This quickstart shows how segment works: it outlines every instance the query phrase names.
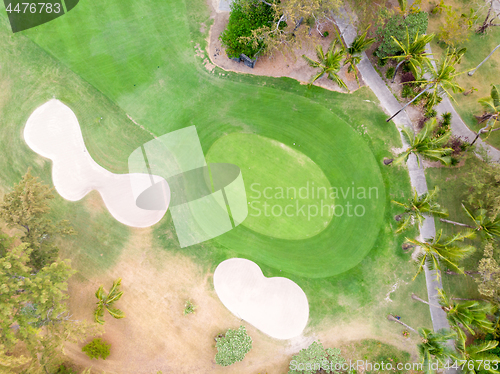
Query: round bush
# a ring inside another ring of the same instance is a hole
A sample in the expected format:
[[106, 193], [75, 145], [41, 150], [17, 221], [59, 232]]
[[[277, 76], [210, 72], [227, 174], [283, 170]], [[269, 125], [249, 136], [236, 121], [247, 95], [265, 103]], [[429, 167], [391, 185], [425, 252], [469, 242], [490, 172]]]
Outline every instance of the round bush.
[[96, 338], [82, 348], [82, 351], [86, 353], [91, 359], [97, 359], [101, 358], [105, 360], [110, 354], [110, 349], [111, 345], [105, 341], [100, 338]]

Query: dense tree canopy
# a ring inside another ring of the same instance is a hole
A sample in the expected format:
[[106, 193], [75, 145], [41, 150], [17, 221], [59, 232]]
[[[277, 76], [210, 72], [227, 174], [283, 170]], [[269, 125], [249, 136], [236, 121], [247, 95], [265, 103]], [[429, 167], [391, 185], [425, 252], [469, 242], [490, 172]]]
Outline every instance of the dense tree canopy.
[[[0, 257], [0, 367], [5, 362], [10, 362], [9, 367], [23, 366], [31, 374], [52, 370], [61, 363], [61, 352], [65, 342], [78, 340], [90, 331], [86, 323], [72, 320], [66, 305], [67, 295], [67, 281], [74, 272], [70, 266], [69, 261], [58, 260], [36, 272], [28, 265], [32, 249], [27, 242], [6, 249], [4, 257]], [[19, 347], [22, 342], [24, 356], [12, 356], [12, 350]]]
[[38, 271], [56, 260], [58, 253], [58, 249], [55, 243], [56, 238], [62, 236], [74, 233], [68, 222], [64, 220], [57, 222], [53, 222], [49, 215], [51, 210], [49, 203], [54, 197], [50, 188], [46, 185], [42, 183], [28, 171], [19, 183], [13, 187], [12, 191], [4, 196], [3, 202], [0, 203], [0, 218], [7, 223], [9, 227], [22, 230], [21, 240], [31, 248], [29, 264], [35, 271]]
[[381, 43], [375, 53], [380, 58], [385, 58], [390, 56], [394, 56], [400, 53], [400, 48], [394, 40], [395, 39], [400, 43], [404, 43], [408, 36], [409, 40], [414, 40], [416, 35], [422, 35], [426, 34], [428, 23], [428, 14], [424, 12], [414, 12], [416, 13], [411, 13], [405, 18], [400, 15], [393, 16], [389, 18], [386, 24], [378, 29], [377, 33]]
[[252, 31], [260, 28], [264, 26], [270, 26], [275, 18], [274, 11], [274, 7], [268, 5], [258, 0], [235, 0], [231, 6], [231, 11], [228, 24], [225, 30], [220, 34], [220, 39], [224, 47], [229, 58], [239, 57], [242, 53], [253, 59], [259, 51], [265, 47], [264, 41], [259, 41], [255, 43], [241, 38], [252, 36]]

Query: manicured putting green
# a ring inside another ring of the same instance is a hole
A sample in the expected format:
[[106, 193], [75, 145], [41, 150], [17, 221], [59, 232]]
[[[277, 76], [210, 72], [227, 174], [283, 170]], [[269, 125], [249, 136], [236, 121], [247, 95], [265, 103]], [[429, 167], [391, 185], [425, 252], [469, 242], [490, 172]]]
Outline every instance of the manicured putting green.
[[[262, 234], [281, 239], [304, 239], [314, 236], [327, 227], [333, 216], [332, 207], [334, 199], [330, 197], [330, 183], [320, 168], [308, 157], [295, 149], [284, 144], [268, 138], [253, 134], [235, 133], [223, 137], [213, 144], [206, 156], [208, 162], [225, 162], [237, 165], [242, 169], [249, 206], [249, 214], [243, 225], [250, 229]], [[296, 212], [304, 205], [310, 209], [303, 209], [304, 215]]]

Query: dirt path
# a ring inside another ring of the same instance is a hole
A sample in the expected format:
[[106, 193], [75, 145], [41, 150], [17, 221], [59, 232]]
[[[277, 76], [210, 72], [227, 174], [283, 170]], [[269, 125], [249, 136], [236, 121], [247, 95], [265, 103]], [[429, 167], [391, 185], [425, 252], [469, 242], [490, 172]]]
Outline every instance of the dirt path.
[[[201, 269], [187, 257], [171, 254], [151, 246], [151, 229], [132, 229], [132, 235], [117, 265], [104, 276], [82, 282], [73, 278], [70, 284], [71, 311], [75, 318], [91, 320], [95, 301], [94, 291], [102, 284], [109, 288], [114, 279], [121, 277], [124, 294], [118, 305], [126, 314], [125, 320], [115, 320], [106, 315], [104, 339], [112, 344], [112, 352], [108, 359], [91, 362], [80, 350], [80, 346], [68, 346], [67, 353], [75, 362], [86, 367], [91, 366], [99, 372], [127, 374], [151, 374], [160, 370], [164, 373], [227, 373], [227, 369], [216, 366], [214, 361], [215, 349], [214, 336], [230, 327], [235, 328], [242, 324], [247, 325], [247, 330], [254, 340], [254, 347], [243, 363], [234, 365], [232, 369], [239, 373], [272, 372], [278, 368], [285, 370], [289, 358], [284, 353], [287, 344], [268, 337], [233, 316], [218, 299], [212, 287], [211, 274], [203, 274]], [[184, 301], [190, 298], [197, 307], [196, 314], [183, 316]]]
[[[291, 356], [319, 338], [326, 346], [333, 347], [344, 342], [371, 338], [380, 340], [406, 350], [413, 350], [405, 341], [389, 334], [384, 338], [375, 334], [368, 322], [354, 321], [346, 325], [334, 325], [330, 322], [306, 330], [306, 335], [287, 341], [273, 339], [231, 314], [218, 299], [212, 285], [212, 274], [205, 274], [202, 268], [183, 255], [170, 253], [152, 246], [152, 230], [147, 229], [131, 229], [131, 236], [117, 264], [104, 275], [89, 280], [77, 275], [71, 279], [69, 290], [71, 311], [74, 318], [92, 320], [92, 313], [95, 306], [95, 290], [102, 284], [107, 290], [115, 278], [122, 277], [124, 296], [116, 305], [126, 313], [126, 319], [116, 321], [106, 314], [104, 339], [112, 344], [111, 355], [105, 360], [91, 361], [81, 351], [81, 345], [68, 345], [66, 352], [76, 364], [86, 367], [92, 366], [96, 373], [135, 374], [180, 373], [231, 373], [252, 374], [259, 373], [276, 374], [286, 372]], [[216, 352], [214, 337], [228, 328], [235, 328], [244, 324], [253, 340], [253, 348], [241, 363], [237, 363], [228, 368], [217, 366], [213, 360]], [[197, 307], [195, 314], [183, 316], [184, 301], [190, 298]]]

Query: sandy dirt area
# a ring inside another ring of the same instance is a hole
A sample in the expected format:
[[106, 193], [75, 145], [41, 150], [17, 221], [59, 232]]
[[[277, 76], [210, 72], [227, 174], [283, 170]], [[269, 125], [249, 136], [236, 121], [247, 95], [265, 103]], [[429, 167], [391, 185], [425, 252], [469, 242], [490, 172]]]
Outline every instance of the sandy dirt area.
[[[244, 321], [237, 318], [226, 309], [217, 296], [212, 285], [213, 273], [206, 274], [201, 267], [184, 255], [173, 254], [152, 246], [152, 232], [150, 228], [140, 229], [132, 229], [131, 236], [115, 266], [104, 275], [89, 280], [77, 275], [71, 279], [69, 289], [72, 318], [91, 320], [96, 300], [94, 293], [101, 283], [108, 291], [114, 279], [122, 277], [122, 288], [124, 295], [116, 305], [126, 313], [126, 319], [115, 320], [106, 314], [104, 339], [112, 344], [111, 355], [105, 360], [91, 361], [81, 350], [82, 345], [68, 345], [66, 352], [72, 361], [83, 367], [93, 367], [95, 373], [137, 374], [176, 373], [203, 373], [280, 374], [287, 371], [287, 366], [293, 354], [306, 347], [315, 340], [320, 339], [325, 346], [334, 347], [346, 342], [370, 338], [377, 339], [411, 351], [404, 340], [388, 334], [384, 337], [376, 336], [368, 321], [353, 321], [346, 325], [332, 326], [331, 320], [311, 329], [307, 327], [303, 336], [285, 341], [271, 338]], [[225, 368], [216, 365], [214, 359], [216, 353], [214, 337], [230, 328], [236, 328], [244, 324], [253, 340], [253, 348], [241, 362]], [[189, 299], [197, 306], [196, 313], [187, 316], [183, 315], [184, 302]], [[95, 200], [92, 205], [98, 204]]]
[[[335, 34], [333, 28], [326, 28], [322, 31], [329, 31], [329, 37], [322, 37], [314, 28], [309, 37], [305, 37], [301, 42], [302, 48], [295, 51], [295, 56], [291, 55], [284, 56], [283, 54], [277, 53], [273, 56], [263, 56], [259, 58], [254, 68], [247, 67], [243, 63], [239, 63], [228, 58], [223, 49], [219, 40], [219, 36], [226, 26], [229, 19], [229, 12], [216, 11], [218, 4], [217, 0], [208, 0], [214, 22], [210, 29], [207, 50], [211, 64], [205, 63], [206, 68], [211, 70], [211, 65], [216, 65], [228, 71], [266, 76], [279, 77], [290, 77], [295, 79], [304, 84], [308, 84], [311, 78], [317, 71], [309, 66], [304, 59], [300, 57], [304, 54], [312, 59], [316, 59], [315, 46], [321, 43], [325, 52], [331, 44], [334, 39]], [[349, 89], [353, 91], [359, 88], [353, 73], [347, 73], [347, 67], [343, 67], [339, 74]], [[315, 85], [322, 87], [329, 90], [346, 92], [325, 76], [316, 81]], [[360, 76], [360, 83], [362, 87], [364, 84]], [[304, 24], [299, 27], [308, 28], [308, 26]]]

